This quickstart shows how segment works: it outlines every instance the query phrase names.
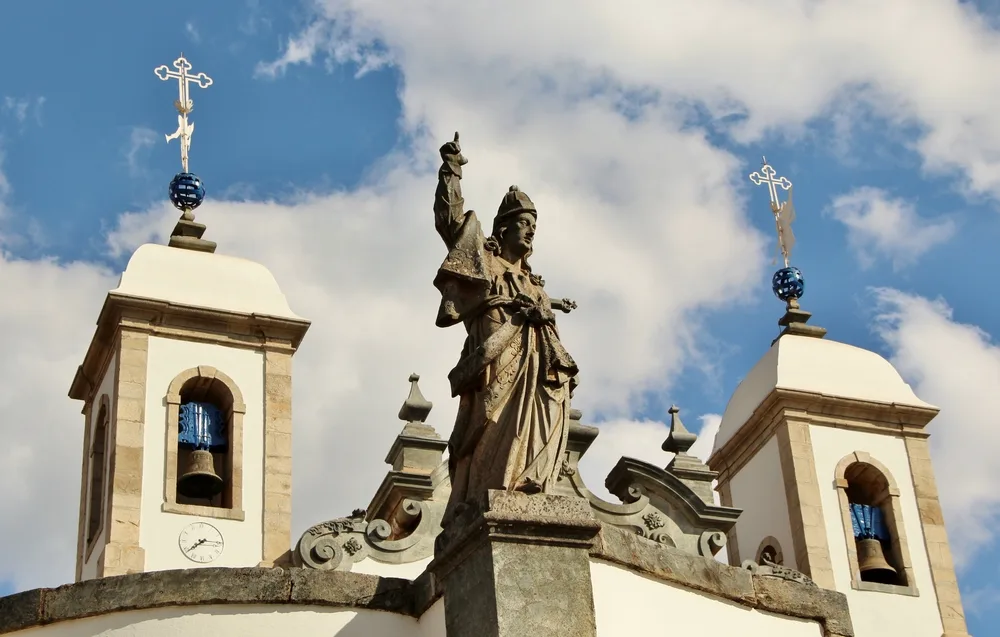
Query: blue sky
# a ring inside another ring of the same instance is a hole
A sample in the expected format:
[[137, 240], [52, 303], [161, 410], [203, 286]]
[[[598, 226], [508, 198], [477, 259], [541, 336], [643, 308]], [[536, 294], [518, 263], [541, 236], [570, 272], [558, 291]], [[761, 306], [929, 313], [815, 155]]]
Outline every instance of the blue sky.
[[[205, 180], [209, 198], [199, 215], [222, 250], [258, 259], [274, 269], [293, 306], [316, 325], [298, 358], [342, 390], [320, 400], [323, 384], [297, 383], [297, 415], [321, 421], [341, 397], [358, 417], [387, 419], [366, 443], [375, 487], [411, 366], [432, 377], [439, 364], [419, 354], [445, 349], [444, 366], [458, 347], [422, 324], [411, 340], [427, 340], [393, 360], [386, 388], [329, 358], [352, 355], [338, 341], [363, 328], [342, 317], [341, 299], [361, 299], [343, 285], [396, 285], [391, 263], [411, 257], [415, 272], [399, 279], [398, 296], [420, 308], [436, 305], [430, 281], [441, 253], [428, 222], [411, 236], [410, 219], [429, 215], [435, 147], [459, 127], [471, 162], [466, 181], [474, 205], [493, 207], [508, 183], [519, 183], [551, 217], [540, 219], [536, 269], [543, 265], [553, 294], [579, 297], [580, 312], [561, 320], [569, 347], [584, 365], [583, 404], [591, 421], [607, 423], [602, 436], [631, 455], [656, 454], [647, 443], [660, 436], [668, 403], [680, 403], [690, 425], [723, 409], [736, 383], [770, 345], [783, 307], [769, 292], [775, 241], [766, 192], [745, 179], [763, 156], [795, 185], [797, 245], [792, 259], [808, 281], [803, 305], [833, 338], [891, 356], [921, 396], [943, 408], [931, 430], [949, 527], [996, 522], [998, 500], [987, 493], [969, 501], [947, 500], [969, 476], [989, 482], [996, 470], [947, 467], [986, 462], [1000, 441], [987, 431], [1000, 360], [990, 335], [1000, 334], [1000, 298], [990, 292], [1000, 265], [1000, 153], [1000, 85], [981, 69], [997, 69], [996, 7], [929, 2], [924, 15], [875, 11], [862, 29], [909, 23], [912, 52], [895, 40], [850, 56], [870, 35], [820, 36], [815, 47], [796, 48], [797, 29], [827, 34], [849, 18], [834, 8], [777, 21], [779, 68], [754, 43], [707, 31], [699, 44], [675, 41], [676, 51], [653, 39], [637, 53], [628, 43], [650, 36], [648, 24], [701, 23], [697, 9], [606, 23], [596, 33], [622, 34], [584, 46], [568, 28], [525, 17], [507, 43], [474, 30], [489, 22], [478, 3], [414, 9], [411, 25], [366, 3], [254, 1], [147, 3], [4, 2], [0, 54], [6, 59], [0, 91], [0, 239], [7, 276], [36, 276], [6, 290], [29, 290], [5, 325], [40, 325], [60, 333], [23, 334], [25, 356], [43, 356], [45, 385], [32, 389], [66, 434], [59, 456], [77, 461], [76, 412], [64, 394], [92, 332], [98, 306], [135, 245], [167, 230], [175, 214], [164, 205], [167, 183], [179, 167], [179, 147], [162, 139], [175, 128], [175, 87], [152, 74], [181, 53], [216, 81], [208, 90], [193, 89], [195, 132], [190, 167]], [[996, 537], [969, 531], [975, 551], [959, 572], [972, 634], [1000, 620]], [[348, 425], [336, 420], [327, 430], [317, 421], [296, 431], [296, 490], [321, 493], [321, 466], [310, 453]], [[606, 261], [594, 277], [575, 253], [612, 247], [569, 244], [589, 237], [634, 248], [643, 276]], [[297, 527], [342, 514], [369, 497], [367, 492], [329, 502], [311, 494], [296, 500]], [[958, 61], [981, 81], [972, 95], [917, 60], [933, 33], [938, 59]], [[67, 471], [45, 492], [70, 505], [53, 537], [66, 546], [74, 541], [78, 473]], [[613, 354], [591, 344], [617, 316], [636, 335]], [[268, 229], [278, 218], [317, 241], [312, 253]], [[448, 429], [452, 410], [442, 386], [428, 380], [439, 428]], [[0, 570], [0, 592], [39, 583], [15, 567]], [[971, 348], [981, 366], [951, 363], [955, 342]], [[16, 391], [0, 395], [0, 404], [13, 404], [25, 381], [1, 365]], [[31, 319], [67, 301], [64, 324]], [[431, 25], [444, 14], [464, 27], [444, 37]], [[0, 499], [11, 516], [30, 510], [15, 493]], [[946, 381], [967, 374], [973, 405]], [[25, 454], [38, 454], [45, 438], [18, 437]], [[397, 243], [364, 243], [375, 231], [402, 236]], [[0, 526], [5, 545], [31, 526]], [[70, 579], [73, 548], [62, 549], [69, 562], [52, 570]], [[66, 274], [69, 263], [78, 263], [84, 284]], [[355, 395], [385, 396], [377, 409]], [[871, 288], [898, 290], [889, 301]], [[581, 290], [585, 280], [616, 281]]]

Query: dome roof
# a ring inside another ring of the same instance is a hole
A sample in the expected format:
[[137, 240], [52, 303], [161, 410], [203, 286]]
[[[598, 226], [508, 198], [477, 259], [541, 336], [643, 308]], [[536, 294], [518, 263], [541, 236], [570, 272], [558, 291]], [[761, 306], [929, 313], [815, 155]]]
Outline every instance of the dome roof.
[[843, 343], [825, 339], [787, 334], [779, 339], [751, 370], [737, 387], [725, 410], [713, 449], [718, 450], [746, 423], [755, 410], [774, 389], [780, 388], [874, 402], [930, 408], [935, 407], [919, 399], [895, 369], [886, 359], [874, 352]]
[[259, 263], [236, 257], [176, 248], [155, 244], [143, 244], [134, 252], [113, 294], [165, 301], [173, 304], [301, 320], [290, 308], [274, 277], [268, 269]]

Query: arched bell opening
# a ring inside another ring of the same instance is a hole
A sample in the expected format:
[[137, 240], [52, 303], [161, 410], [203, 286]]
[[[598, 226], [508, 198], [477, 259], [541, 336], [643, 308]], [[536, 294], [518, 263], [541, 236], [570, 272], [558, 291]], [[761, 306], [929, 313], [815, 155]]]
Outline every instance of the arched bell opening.
[[901, 586], [908, 586], [907, 575], [902, 556], [896, 527], [897, 513], [894, 509], [899, 495], [893, 496], [893, 489], [887, 476], [874, 465], [864, 462], [855, 462], [846, 467], [843, 477], [853, 539], [855, 546], [856, 564], [859, 579], [863, 582]]
[[91, 549], [103, 527], [102, 522], [104, 517], [106, 500], [104, 496], [106, 488], [108, 430], [110, 421], [110, 402], [107, 395], [103, 395], [100, 402], [100, 406], [91, 436], [89, 452], [89, 476], [87, 506], [87, 516], [85, 546]]
[[186, 381], [181, 387], [177, 426], [176, 483], [176, 503], [181, 504], [191, 504], [221, 508], [233, 508], [233, 479], [232, 440], [234, 396], [225, 383], [214, 377], [196, 376]]

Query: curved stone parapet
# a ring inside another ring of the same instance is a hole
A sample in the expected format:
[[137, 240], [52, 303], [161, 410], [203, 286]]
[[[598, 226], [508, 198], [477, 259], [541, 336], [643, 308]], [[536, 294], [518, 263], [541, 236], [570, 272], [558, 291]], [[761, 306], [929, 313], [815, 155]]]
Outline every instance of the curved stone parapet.
[[[591, 492], [580, 475], [579, 461], [600, 432], [598, 428], [581, 424], [579, 411], [574, 410], [571, 415], [567, 456], [556, 484], [556, 493], [584, 498], [588, 500], [596, 517], [603, 522], [628, 531], [652, 541], [693, 554], [712, 557], [726, 545], [726, 532], [735, 524], [741, 510], [711, 504], [710, 486], [712, 476], [711, 472], [676, 468], [661, 469], [648, 463], [629, 458], [621, 458], [608, 476], [607, 487], [622, 501], [618, 503], [606, 501]], [[708, 482], [708, 493], [699, 493], [692, 489], [690, 483]]]
[[206, 568], [139, 573], [84, 581], [51, 589], [35, 589], [0, 598], [0, 635], [52, 624], [120, 613], [169, 607], [216, 606], [256, 606], [281, 605], [287, 610], [327, 607], [388, 612], [412, 618], [424, 609], [415, 609], [413, 588], [409, 580], [379, 577], [373, 575], [304, 569], [250, 568]]

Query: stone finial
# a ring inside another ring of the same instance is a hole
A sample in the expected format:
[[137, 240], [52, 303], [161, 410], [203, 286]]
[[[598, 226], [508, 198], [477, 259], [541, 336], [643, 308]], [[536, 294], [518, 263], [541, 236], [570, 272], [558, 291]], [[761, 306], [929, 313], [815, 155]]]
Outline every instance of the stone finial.
[[669, 410], [671, 417], [671, 431], [667, 439], [662, 446], [663, 450], [675, 454], [665, 470], [679, 479], [694, 491], [705, 503], [710, 505], [714, 504], [714, 495], [711, 484], [718, 474], [712, 471], [698, 458], [687, 453], [698, 437], [694, 434], [686, 430], [679, 417], [679, 408], [674, 405]]
[[411, 423], [424, 423], [431, 412], [432, 407], [432, 403], [423, 396], [418, 385], [419, 375], [413, 372], [408, 379], [411, 384], [409, 393], [400, 410], [398, 416], [399, 419]]
[[191, 250], [212, 253], [216, 251], [217, 243], [201, 238], [206, 229], [205, 225], [194, 221], [194, 215], [189, 211], [185, 211], [182, 217], [178, 221], [171, 234], [168, 245], [172, 247]]
[[791, 298], [786, 303], [786, 312], [778, 322], [779, 326], [783, 328], [779, 336], [772, 341], [772, 344], [786, 334], [819, 338], [823, 338], [826, 334], [827, 330], [819, 326], [811, 325], [806, 325], [812, 314], [801, 309], [797, 299]]
[[697, 439], [697, 435], [689, 432], [684, 426], [679, 416], [679, 409], [676, 405], [672, 405], [668, 412], [671, 416], [671, 426], [670, 433], [661, 448], [665, 451], [678, 454], [687, 452]]
[[386, 458], [386, 462], [393, 465], [393, 471], [414, 472], [428, 474], [438, 467], [447, 444], [431, 425], [424, 423], [432, 410], [432, 403], [423, 396], [418, 385], [419, 375], [414, 373], [409, 376], [410, 391], [397, 416], [406, 423], [394, 442]]

